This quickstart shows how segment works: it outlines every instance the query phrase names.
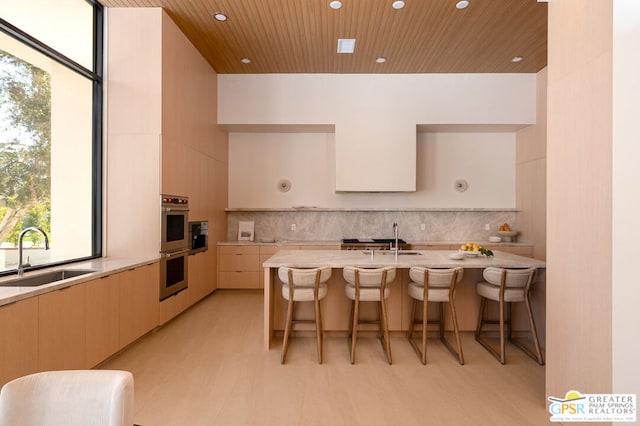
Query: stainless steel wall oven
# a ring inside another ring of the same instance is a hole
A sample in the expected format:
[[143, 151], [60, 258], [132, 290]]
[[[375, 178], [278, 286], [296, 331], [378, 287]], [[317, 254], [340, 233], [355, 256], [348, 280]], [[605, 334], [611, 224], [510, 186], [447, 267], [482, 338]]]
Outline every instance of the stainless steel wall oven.
[[188, 218], [189, 209], [188, 198], [183, 196], [161, 195], [161, 217], [160, 280], [159, 299], [163, 300], [187, 288], [188, 284], [188, 256], [190, 249]]
[[188, 287], [188, 261], [189, 249], [168, 253], [161, 253], [160, 270], [160, 289], [159, 298], [162, 300], [174, 295]]
[[189, 209], [188, 198], [175, 196], [162, 195], [161, 218], [161, 252], [169, 252], [183, 249], [189, 247], [190, 243], [189, 238], [188, 217]]

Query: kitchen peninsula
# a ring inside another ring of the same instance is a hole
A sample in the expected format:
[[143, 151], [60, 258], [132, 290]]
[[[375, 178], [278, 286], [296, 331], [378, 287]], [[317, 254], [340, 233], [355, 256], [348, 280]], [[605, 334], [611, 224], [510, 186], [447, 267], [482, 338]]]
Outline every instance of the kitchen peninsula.
[[[540, 268], [533, 292], [544, 287], [546, 265], [544, 261], [494, 250], [494, 256], [488, 257], [482, 255], [456, 260], [449, 258], [452, 250], [408, 251], [400, 251], [397, 257], [390, 251], [377, 251], [372, 255], [370, 251], [313, 250], [281, 250], [263, 263], [264, 271], [264, 348], [268, 351], [275, 330], [281, 330], [284, 323], [284, 300], [280, 295], [276, 270], [281, 266], [304, 268], [322, 266], [329, 266], [333, 268], [327, 296], [322, 302], [324, 329], [329, 332], [337, 331], [344, 332], [348, 329], [348, 320], [350, 309], [350, 301], [344, 296], [342, 270], [345, 266], [374, 267], [394, 266], [400, 270], [391, 288], [391, 295], [388, 302], [389, 327], [391, 331], [407, 330], [409, 323], [409, 302], [407, 293], [408, 271], [412, 266], [443, 268], [462, 266], [465, 270], [463, 280], [456, 286], [456, 305], [461, 330], [474, 330], [477, 318], [479, 299], [475, 292], [475, 283], [482, 279], [482, 270], [487, 267], [526, 268], [533, 267]], [[312, 304], [300, 304], [300, 316], [312, 314]], [[514, 329], [518, 330], [520, 326], [518, 315], [514, 311]], [[536, 317], [538, 328], [544, 329], [544, 318]], [[363, 310], [364, 315], [372, 315], [374, 311]]]

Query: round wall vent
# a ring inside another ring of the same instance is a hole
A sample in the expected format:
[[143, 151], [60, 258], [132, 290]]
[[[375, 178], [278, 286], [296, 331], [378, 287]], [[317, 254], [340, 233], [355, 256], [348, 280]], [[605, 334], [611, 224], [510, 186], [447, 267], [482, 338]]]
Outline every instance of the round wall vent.
[[287, 179], [282, 179], [278, 181], [277, 186], [278, 190], [281, 192], [288, 192], [291, 188], [291, 182]]
[[454, 183], [454, 189], [459, 192], [463, 192], [467, 190], [468, 186], [468, 184], [466, 180], [462, 179], [456, 179]]

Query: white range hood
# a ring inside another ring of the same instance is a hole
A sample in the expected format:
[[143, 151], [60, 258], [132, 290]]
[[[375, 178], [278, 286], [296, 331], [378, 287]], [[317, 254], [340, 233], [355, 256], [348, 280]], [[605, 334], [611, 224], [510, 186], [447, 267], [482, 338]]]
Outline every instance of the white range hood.
[[415, 124], [389, 122], [369, 123], [352, 123], [336, 125], [335, 141], [336, 147], [336, 192], [416, 192], [416, 143], [417, 133]]

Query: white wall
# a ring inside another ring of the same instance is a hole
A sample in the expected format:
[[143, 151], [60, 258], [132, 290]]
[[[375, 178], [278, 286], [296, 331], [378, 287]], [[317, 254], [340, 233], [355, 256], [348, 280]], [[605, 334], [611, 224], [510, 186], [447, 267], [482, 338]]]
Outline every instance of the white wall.
[[[419, 133], [417, 139], [417, 191], [413, 193], [336, 193], [332, 186], [335, 176], [335, 156], [334, 133], [229, 133], [229, 208], [283, 208], [295, 206], [333, 207], [420, 208], [455, 208], [464, 207], [487, 208], [515, 208], [515, 132], [499, 133]], [[373, 167], [368, 170], [373, 175], [393, 175], [401, 165], [389, 157], [384, 167]], [[469, 182], [468, 190], [462, 193], [454, 191], [453, 184], [459, 177]], [[279, 192], [277, 182], [284, 177], [293, 183], [289, 192]]]
[[638, 101], [640, 97], [640, 81], [637, 76], [640, 71], [640, 56], [637, 51], [640, 40], [640, 3], [635, 0], [618, 0], [613, 2], [614, 13], [613, 56], [613, 204], [612, 226], [613, 234], [612, 273], [612, 317], [613, 393], [637, 393], [640, 389], [640, 365], [637, 360], [640, 349], [640, 323], [637, 312], [640, 301], [637, 273], [631, 266], [635, 263], [637, 256], [637, 243], [640, 239], [640, 227], [638, 227], [638, 211], [640, 204], [637, 185], [640, 180], [640, 171], [637, 166], [637, 162], [640, 157], [640, 146], [637, 142], [637, 122], [640, 112]]
[[[509, 125], [515, 128], [535, 123], [535, 105], [536, 83], [535, 74], [411, 74], [407, 75], [351, 74], [296, 74], [230, 75], [219, 75], [218, 122], [235, 131], [234, 126], [259, 125], [334, 125], [335, 183], [329, 188], [338, 191], [414, 191], [416, 187], [416, 127], [423, 125]], [[390, 162], [398, 165], [394, 173], [388, 175], [378, 172], [369, 174], [369, 169], [379, 170], [389, 167]]]
[[370, 124], [381, 118], [386, 122], [402, 121], [417, 124], [533, 124], [535, 120], [535, 98], [536, 74], [293, 74], [220, 74], [218, 78], [218, 124], [325, 124], [348, 125], [355, 118], [368, 117]]

